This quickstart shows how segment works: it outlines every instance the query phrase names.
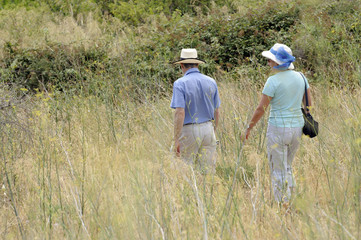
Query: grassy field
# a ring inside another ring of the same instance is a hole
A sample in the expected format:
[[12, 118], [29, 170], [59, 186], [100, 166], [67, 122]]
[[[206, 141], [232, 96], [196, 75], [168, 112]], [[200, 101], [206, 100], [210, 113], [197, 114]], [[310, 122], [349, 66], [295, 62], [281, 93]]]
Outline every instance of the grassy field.
[[[111, 4], [118, 1], [103, 1], [104, 6], [98, 10], [101, 1], [56, 1], [55, 5], [47, 1], [4, 1], [0, 11], [0, 238], [5, 239], [361, 239], [361, 75], [359, 39], [361, 34], [360, 5], [348, 0], [333, 1], [309, 0], [289, 4], [284, 0], [262, 1], [234, 0], [222, 8], [212, 2], [204, 11], [197, 5], [191, 6], [192, 12], [170, 9], [167, 16], [156, 1], [131, 1], [122, 5]], [[259, 55], [264, 46], [272, 45], [275, 39], [291, 43], [296, 57], [295, 69], [305, 73], [311, 84], [314, 107], [312, 111], [315, 118], [320, 124], [320, 135], [312, 140], [303, 136], [301, 145], [294, 162], [294, 170], [297, 186], [290, 213], [276, 205], [272, 197], [266, 146], [267, 116], [257, 124], [249, 140], [244, 145], [240, 140], [240, 135], [245, 129], [259, 100], [262, 87], [269, 74]], [[197, 47], [207, 59], [201, 70], [212, 74], [218, 83], [221, 97], [221, 119], [217, 134], [219, 142], [216, 175], [202, 175], [175, 157], [172, 152], [173, 124], [173, 110], [169, 108], [172, 82], [182, 73], [169, 63], [177, 57], [182, 47]], [[115, 17], [100, 14], [104, 7], [112, 8]], [[148, 14], [139, 19], [129, 9], [135, 9]], [[174, 7], [175, 0], [162, 1]]]
[[[1, 191], [0, 234], [3, 239], [23, 238], [32, 239], [54, 238], [110, 239], [360, 239], [361, 204], [360, 109], [361, 94], [358, 90], [351, 94], [340, 90], [328, 90], [318, 87], [312, 88], [315, 106], [314, 115], [321, 125], [319, 138], [311, 139], [304, 137], [294, 163], [295, 178], [297, 183], [297, 193], [292, 201], [294, 211], [287, 213], [278, 207], [272, 199], [265, 145], [266, 119], [259, 123], [249, 141], [243, 146], [238, 137], [257, 104], [260, 90], [250, 84], [248, 80], [241, 76], [235, 83], [218, 78], [222, 103], [222, 116], [217, 136], [220, 141], [216, 174], [212, 176], [203, 176], [174, 157], [171, 151], [173, 123], [173, 111], [169, 108], [170, 97], [151, 102], [145, 98], [136, 104], [124, 99], [108, 103], [95, 97], [61, 97], [42, 93], [28, 97], [16, 106], [3, 109], [1, 130], [2, 144], [0, 152], [3, 184]], [[8, 90], [1, 95], [10, 96], [12, 91]]]

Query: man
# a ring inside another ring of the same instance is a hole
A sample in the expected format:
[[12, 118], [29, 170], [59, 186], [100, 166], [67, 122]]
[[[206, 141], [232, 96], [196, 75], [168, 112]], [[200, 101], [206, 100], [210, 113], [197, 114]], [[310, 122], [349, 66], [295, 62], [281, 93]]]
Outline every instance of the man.
[[200, 73], [197, 66], [205, 62], [197, 58], [197, 49], [182, 49], [181, 54], [181, 59], [174, 63], [179, 64], [184, 75], [174, 82], [172, 99], [170, 107], [175, 109], [174, 120], [174, 145], [176, 154], [190, 164], [195, 164], [197, 168], [206, 173], [215, 171], [216, 153], [216, 144], [215, 131], [217, 127], [219, 119], [219, 111], [220, 101], [217, 84], [214, 79]]

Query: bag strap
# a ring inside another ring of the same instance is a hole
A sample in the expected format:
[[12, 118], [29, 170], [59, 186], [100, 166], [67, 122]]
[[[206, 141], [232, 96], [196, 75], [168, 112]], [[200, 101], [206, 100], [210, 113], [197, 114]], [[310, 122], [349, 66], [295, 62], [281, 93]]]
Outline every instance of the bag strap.
[[307, 86], [306, 81], [304, 75], [300, 72], [299, 72], [303, 79], [305, 84], [305, 94], [304, 92], [306, 103], [306, 110], [309, 111], [308, 94], [307, 96]]

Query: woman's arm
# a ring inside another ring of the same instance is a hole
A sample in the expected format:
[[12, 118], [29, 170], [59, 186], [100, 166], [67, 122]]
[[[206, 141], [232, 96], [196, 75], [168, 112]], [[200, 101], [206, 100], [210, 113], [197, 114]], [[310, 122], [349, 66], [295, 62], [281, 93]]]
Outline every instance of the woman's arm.
[[251, 130], [261, 118], [264, 115], [265, 111], [269, 105], [270, 102], [272, 98], [264, 94], [262, 94], [262, 97], [258, 106], [254, 112], [250, 123], [246, 131], [246, 132], [245, 136], [247, 140], [249, 136]]

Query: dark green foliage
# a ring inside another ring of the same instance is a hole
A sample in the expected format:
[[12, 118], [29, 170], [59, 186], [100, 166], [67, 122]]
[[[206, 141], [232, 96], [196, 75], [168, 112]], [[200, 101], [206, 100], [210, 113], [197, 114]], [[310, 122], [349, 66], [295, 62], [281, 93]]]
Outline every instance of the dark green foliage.
[[6, 43], [4, 48], [6, 55], [1, 64], [3, 68], [1, 76], [2, 81], [13, 84], [17, 84], [22, 87], [33, 90], [46, 88], [50, 86], [58, 88], [69, 87], [78, 87], [82, 86], [84, 81], [87, 81], [87, 76], [91, 73], [97, 73], [102, 65], [101, 63], [107, 58], [106, 53], [100, 48], [84, 49], [86, 48], [71, 49], [63, 45], [51, 44], [43, 49], [20, 49], [10, 43]]
[[288, 9], [281, 8], [282, 10], [277, 9], [276, 6], [271, 6], [260, 12], [250, 12], [244, 16], [236, 16], [225, 19], [211, 19], [210, 24], [205, 25], [200, 32], [201, 40], [211, 47], [209, 57], [212, 59], [224, 69], [229, 70], [243, 63], [250, 63], [251, 57], [255, 56], [259, 57], [261, 52], [271, 47], [274, 43], [279, 42], [290, 44], [292, 35], [292, 28], [297, 22], [299, 18], [298, 10], [294, 8]]
[[299, 20], [299, 10], [294, 7], [278, 9], [276, 5], [270, 5], [262, 11], [256, 12], [251, 11], [244, 15], [233, 15], [223, 16], [218, 12], [213, 13], [203, 18], [192, 18], [182, 17], [180, 13], [175, 12], [171, 18], [165, 21], [160, 21], [156, 28], [148, 29], [141, 35], [148, 40], [142, 42], [129, 52], [129, 59], [133, 59], [136, 67], [141, 66], [139, 72], [133, 67], [129, 65], [130, 70], [137, 71], [137, 76], [144, 74], [161, 79], [161, 83], [171, 86], [172, 82], [180, 75], [175, 74], [174, 70], [168, 70], [173, 67], [165, 63], [170, 63], [179, 58], [181, 48], [197, 48], [199, 53], [199, 57], [208, 63], [201, 66], [203, 72], [207, 74], [213, 74], [220, 68], [231, 73], [237, 67], [243, 64], [258, 66], [258, 59], [262, 59], [261, 62], [265, 63], [259, 54], [263, 51], [270, 48], [274, 43], [279, 42], [290, 44], [293, 34], [292, 30]]

